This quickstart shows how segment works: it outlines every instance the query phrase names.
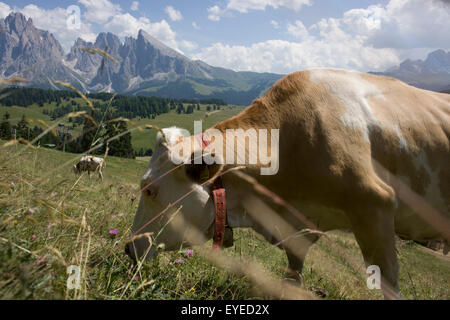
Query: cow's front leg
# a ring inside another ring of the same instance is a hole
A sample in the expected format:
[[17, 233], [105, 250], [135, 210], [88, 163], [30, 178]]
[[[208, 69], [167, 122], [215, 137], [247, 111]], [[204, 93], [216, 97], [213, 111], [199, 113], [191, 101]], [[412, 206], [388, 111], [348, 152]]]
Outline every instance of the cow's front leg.
[[302, 283], [302, 276], [301, 276], [304, 263], [307, 253], [310, 247], [318, 240], [318, 236], [313, 234], [302, 236], [303, 237], [293, 239], [283, 245], [284, 250], [285, 249], [288, 260], [288, 267], [285, 273], [285, 280], [292, 280], [297, 282]]
[[388, 211], [370, 209], [366, 210], [362, 210], [356, 213], [351, 217], [352, 229], [363, 254], [366, 266], [375, 265], [379, 267], [381, 272], [381, 288], [386, 299], [397, 299], [401, 298], [398, 283], [398, 272], [399, 268], [398, 263], [395, 246], [395, 237], [394, 214]]
[[103, 176], [102, 171], [99, 171], [99, 177], [101, 180], [102, 182], [103, 180]]

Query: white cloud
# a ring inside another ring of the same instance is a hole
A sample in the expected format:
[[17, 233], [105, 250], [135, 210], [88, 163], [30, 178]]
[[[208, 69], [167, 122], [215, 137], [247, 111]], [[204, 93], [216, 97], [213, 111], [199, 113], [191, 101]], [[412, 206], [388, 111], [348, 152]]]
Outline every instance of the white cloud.
[[[364, 71], [378, 71], [387, 69], [408, 57], [418, 58], [425, 53], [438, 48], [450, 50], [450, 11], [448, 5], [440, 0], [427, 1], [417, 0], [391, 0], [385, 5], [373, 5], [366, 8], [354, 9], [345, 12], [341, 17], [322, 19], [308, 28], [299, 20], [288, 24], [287, 33], [297, 38], [299, 41], [271, 40], [251, 44], [245, 46], [237, 45], [232, 46], [219, 42], [201, 50], [193, 58], [203, 60], [210, 64], [237, 70], [264, 71], [282, 73], [288, 73], [298, 70], [315, 67], [332, 67], [354, 69]], [[228, 7], [235, 3], [234, 9], [241, 12], [251, 9], [264, 9], [272, 1], [240, 1], [241, 8], [234, 0], [230, 0], [224, 9], [217, 7], [209, 12], [218, 20], [228, 12]], [[288, 3], [280, 0], [278, 6]]]
[[167, 6], [165, 9], [165, 11], [168, 15], [171, 20], [174, 21], [178, 21], [183, 19], [181, 12], [175, 9], [171, 6]]
[[198, 44], [197, 43], [185, 40], [184, 40], [180, 42], [180, 47], [186, 50], [187, 51], [192, 51], [198, 48]]
[[367, 43], [379, 48], [383, 48], [388, 47], [402, 49], [409, 49], [422, 47], [433, 48], [450, 48], [450, 9], [441, 1], [401, 0], [391, 0], [385, 8], [378, 6], [372, 6], [355, 18], [355, 14], [347, 13], [348, 23], [353, 23], [357, 18], [366, 28], [360, 27], [359, 32], [368, 35]]
[[275, 29], [279, 29], [279, 23], [277, 21], [273, 20], [270, 21], [271, 24]]
[[302, 6], [307, 5], [311, 5], [311, 0], [229, 0], [227, 7], [228, 9], [235, 10], [242, 13], [246, 13], [250, 10], [265, 10], [265, 8], [269, 6], [275, 8], [273, 9], [277, 9], [280, 7], [284, 7], [298, 11], [300, 10]]
[[9, 15], [9, 13], [13, 10], [11, 10], [10, 6], [2, 2], [0, 2], [0, 18], [4, 18]]
[[215, 6], [208, 8], [207, 9], [208, 15], [208, 19], [214, 21], [219, 21], [224, 14], [224, 10], [220, 9], [220, 7], [216, 5]]
[[112, 17], [120, 13], [121, 12], [121, 8], [119, 5], [111, 3], [109, 0], [78, 0], [78, 2], [84, 5], [86, 9], [86, 13], [84, 15], [87, 20], [93, 22], [101, 24], [106, 22]]
[[288, 24], [288, 33], [297, 38], [301, 41], [305, 40], [309, 37], [309, 33], [305, 26], [304, 25], [300, 20], [298, 20], [294, 23], [296, 24]]
[[310, 39], [301, 43], [282, 40], [270, 40], [253, 44], [249, 46], [233, 46], [217, 43], [207, 48], [203, 48], [201, 52], [193, 56], [193, 58], [202, 60], [210, 64], [241, 71], [245, 70], [259, 72], [290, 73], [299, 70], [317, 67], [333, 67], [363, 70], [367, 69], [376, 70], [383, 70], [399, 61], [394, 51], [390, 49], [376, 49], [363, 47], [361, 40], [349, 38], [345, 42], [337, 41], [330, 42], [329, 39], [318, 40]]
[[128, 13], [123, 14], [116, 14], [108, 23], [104, 25], [105, 29], [121, 37], [128, 36], [136, 37], [140, 28], [170, 47], [179, 51], [177, 40], [176, 42], [176, 34], [165, 20], [158, 22], [152, 22], [147, 18], [143, 17], [137, 18]]
[[219, 21], [223, 17], [228, 15], [232, 11], [236, 11], [240, 13], [246, 13], [250, 10], [265, 10], [267, 6], [272, 8], [277, 9], [281, 7], [285, 7], [293, 10], [298, 11], [305, 5], [310, 5], [312, 4], [311, 0], [229, 0], [225, 8], [221, 8], [217, 5], [208, 8], [208, 19], [215, 21]]
[[139, 7], [139, 2], [137, 1], [133, 1], [130, 7], [131, 10], [133, 11], [137, 11]]
[[15, 6], [14, 11], [18, 11], [25, 15], [28, 18], [32, 18], [35, 27], [51, 32], [58, 40], [67, 52], [73, 44], [74, 41], [79, 37], [87, 41], [95, 41], [96, 35], [91, 30], [91, 25], [81, 21], [80, 29], [71, 29], [67, 28], [67, 14], [66, 9], [60, 8], [59, 7], [49, 10], [44, 9], [32, 4], [30, 4], [21, 9], [16, 7]]
[[195, 21], [193, 22], [192, 23], [193, 28], [194, 26], [194, 29], [199, 30], [200, 28]]

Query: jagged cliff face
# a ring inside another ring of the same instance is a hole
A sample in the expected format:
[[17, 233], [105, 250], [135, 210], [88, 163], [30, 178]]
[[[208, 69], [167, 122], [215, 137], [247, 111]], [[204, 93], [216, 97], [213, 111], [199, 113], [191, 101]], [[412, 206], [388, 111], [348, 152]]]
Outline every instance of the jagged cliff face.
[[[69, 82], [84, 91], [94, 92], [103, 91], [131, 94], [156, 95], [181, 98], [195, 98], [216, 97], [224, 99], [231, 103], [248, 104], [281, 77], [281, 75], [238, 72], [210, 66], [200, 61], [193, 61], [162, 43], [141, 29], [137, 38], [126, 37], [123, 43], [116, 35], [109, 33], [100, 33], [93, 44], [78, 38], [67, 55], [53, 35], [48, 32], [35, 28], [32, 21], [19, 13], [14, 13], [0, 21], [0, 75], [4, 77], [25, 77], [30, 81], [25, 85], [47, 88], [59, 88], [53, 83], [57, 80]], [[85, 52], [82, 48], [98, 48], [107, 51], [117, 62], [106, 59], [102, 69], [102, 56]]]
[[[75, 42], [70, 51], [66, 57], [66, 62], [75, 70], [77, 70], [82, 73], [86, 73], [88, 75], [96, 72], [98, 66], [101, 61], [101, 57], [98, 55], [92, 55], [81, 50], [84, 48], [90, 49], [95, 48], [94, 44], [90, 42], [87, 42], [79, 38]], [[93, 76], [90, 77], [93, 78]]]
[[[58, 89], [54, 82], [58, 80], [68, 82], [86, 92], [98, 92], [103, 91], [129, 94], [150, 95], [180, 98], [220, 98], [230, 103], [239, 104], [247, 104], [263, 93], [283, 75], [247, 72], [238, 72], [210, 66], [202, 61], [194, 61], [165, 45], [144, 31], [139, 31], [137, 38], [127, 37], [123, 42], [113, 33], [100, 33], [93, 44], [78, 38], [67, 55], [53, 35], [48, 32], [35, 28], [32, 21], [19, 13], [13, 13], [4, 19], [0, 19], [0, 76], [5, 78], [14, 76], [27, 78], [29, 86]], [[437, 50], [429, 55], [425, 61], [405, 61], [399, 67], [391, 69], [382, 74], [396, 77], [413, 85], [432, 90], [440, 90], [450, 87], [450, 53], [442, 50]], [[82, 48], [91, 48], [108, 49], [108, 54], [115, 58], [117, 62], [106, 59], [102, 69], [102, 56], [85, 52]]]
[[2, 31], [0, 34], [0, 73], [5, 77], [11, 76], [18, 72], [26, 69], [40, 63], [44, 63], [48, 61], [60, 61], [64, 56], [64, 52], [58, 41], [47, 31], [43, 31], [35, 28], [31, 19], [27, 19], [22, 15], [14, 12], [4, 19], [0, 19], [0, 28]]
[[46, 88], [57, 88], [54, 82], [55, 80], [68, 81], [72, 81], [82, 87], [76, 74], [69, 68], [64, 65], [63, 60], [65, 56], [64, 50], [59, 43], [51, 33], [35, 28], [33, 24], [32, 19], [28, 19], [20, 13], [12, 13], [4, 19], [0, 19], [0, 76], [5, 78], [12, 77], [26, 77], [29, 81], [29, 85]]

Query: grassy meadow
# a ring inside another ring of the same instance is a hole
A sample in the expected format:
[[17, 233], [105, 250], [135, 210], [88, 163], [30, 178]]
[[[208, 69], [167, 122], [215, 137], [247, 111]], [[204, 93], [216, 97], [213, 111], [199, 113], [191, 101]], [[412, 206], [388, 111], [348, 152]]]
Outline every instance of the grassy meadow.
[[[203, 120], [202, 126], [204, 130], [212, 126], [216, 123], [236, 115], [241, 112], [244, 108], [243, 106], [234, 106], [230, 105], [221, 107], [221, 110], [213, 111], [206, 111], [207, 105], [200, 105], [200, 110], [194, 110], [194, 113], [190, 114], [178, 114], [172, 109], [169, 113], [161, 114], [152, 120], [146, 119], [139, 119], [135, 118], [131, 120], [137, 125], [143, 127], [147, 124], [155, 125], [161, 128], [165, 128], [175, 126], [186, 129], [193, 134], [194, 132], [194, 121], [199, 120]], [[135, 150], [142, 148], [150, 148], [154, 149], [154, 145], [156, 136], [156, 131], [147, 129], [144, 131], [134, 130], [132, 133], [132, 143]], [[205, 117], [206, 114], [210, 114], [206, 118]], [[189, 104], [185, 104], [186, 107]]]
[[[147, 161], [108, 157], [104, 183], [94, 176], [89, 180], [86, 174], [77, 178], [70, 169], [80, 156], [42, 148], [31, 149], [22, 145], [13, 145], [0, 149], [0, 299], [250, 299], [273, 298], [251, 281], [249, 276], [212, 263], [204, 255], [211, 246], [211, 241], [200, 247], [194, 247], [192, 256], [187, 256], [185, 247], [176, 252], [161, 253], [152, 263], [136, 265], [124, 254], [122, 241], [128, 237], [139, 197], [139, 179], [147, 165]], [[366, 279], [347, 263], [322, 239], [312, 247], [307, 258], [303, 274], [303, 289], [322, 293], [326, 299], [382, 299], [382, 294], [377, 290], [367, 290]], [[450, 299], [450, 262], [448, 258], [431, 253], [415, 243], [399, 241], [397, 247], [400, 264], [400, 287], [404, 299]], [[254, 232], [247, 229], [237, 229], [234, 246], [225, 250], [225, 254], [236, 261], [258, 263], [267, 274], [281, 281], [288, 260], [281, 250], [270, 245]], [[328, 235], [333, 242], [341, 247], [359, 266], [363, 266], [363, 260], [352, 233], [333, 232]], [[69, 265], [81, 266], [81, 288], [77, 290], [68, 290], [66, 285], [68, 276], [66, 270]], [[108, 234], [111, 229], [117, 229], [117, 235]]]
[[[222, 106], [220, 111], [207, 111], [207, 107], [213, 105], [200, 104], [200, 111], [195, 108], [193, 113], [189, 114], [177, 114], [175, 110], [170, 110], [170, 112], [159, 115], [155, 119], [141, 118], [136, 118], [130, 119], [138, 126], [145, 127], [145, 125], [154, 125], [163, 128], [175, 125], [188, 130], [193, 134], [194, 120], [203, 120], [203, 128], [205, 129], [213, 125], [218, 122], [236, 115], [242, 111], [245, 107], [232, 105]], [[17, 106], [0, 106], [0, 120], [7, 111], [10, 115], [10, 122], [13, 126], [18, 123], [24, 113], [29, 122], [30, 129], [35, 125], [42, 127], [42, 125], [35, 120], [42, 120], [50, 126], [63, 122], [69, 125], [67, 117], [63, 117], [52, 120], [49, 115], [42, 114], [44, 109], [50, 111], [57, 108], [56, 103], [47, 103], [40, 107], [35, 103], [25, 108]], [[129, 126], [133, 131], [131, 132], [132, 138], [132, 143], [134, 150], [154, 148], [156, 134], [156, 130], [136, 130]], [[77, 103], [82, 107], [87, 107], [86, 102], [80, 98], [62, 99], [62, 104], [70, 103], [72, 100]], [[71, 131], [74, 138], [80, 135], [82, 130], [83, 125], [79, 125]], [[189, 104], [185, 103], [184, 106], [186, 109]], [[98, 101], [91, 98], [92, 102]], [[205, 117], [206, 113], [210, 115]]]

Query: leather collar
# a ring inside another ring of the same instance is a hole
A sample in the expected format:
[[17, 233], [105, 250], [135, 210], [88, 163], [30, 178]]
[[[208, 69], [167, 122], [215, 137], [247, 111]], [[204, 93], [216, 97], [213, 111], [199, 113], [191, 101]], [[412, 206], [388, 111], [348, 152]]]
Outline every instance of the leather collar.
[[[213, 182], [211, 186], [211, 194], [213, 199], [214, 207], [214, 223], [213, 246], [213, 250], [217, 250], [225, 247], [231, 247], [233, 244], [233, 232], [231, 228], [227, 224], [226, 196], [226, 192], [222, 181], [222, 177], [218, 176]], [[207, 147], [210, 143], [210, 142], [203, 133], [197, 137], [197, 138], [201, 144], [203, 149]]]

